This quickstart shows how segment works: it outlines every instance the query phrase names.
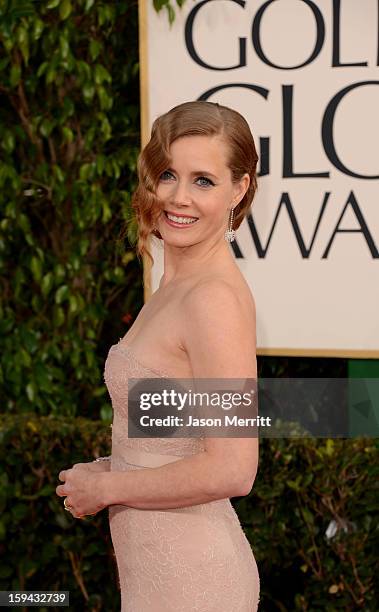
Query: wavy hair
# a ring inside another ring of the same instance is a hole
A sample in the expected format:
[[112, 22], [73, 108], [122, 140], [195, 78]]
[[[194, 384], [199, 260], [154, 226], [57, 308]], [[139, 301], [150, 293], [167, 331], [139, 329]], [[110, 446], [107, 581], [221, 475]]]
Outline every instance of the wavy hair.
[[256, 169], [258, 158], [253, 137], [247, 122], [241, 114], [234, 110], [216, 103], [205, 101], [190, 101], [177, 106], [155, 119], [152, 127], [151, 138], [139, 155], [137, 168], [139, 182], [131, 201], [138, 225], [137, 255], [142, 256], [145, 252], [153, 264], [153, 258], [148, 248], [148, 241], [151, 234], [163, 239], [155, 227], [164, 205], [156, 195], [160, 177], [170, 164], [169, 148], [176, 139], [186, 136], [201, 135], [222, 137], [227, 145], [229, 154], [228, 165], [231, 171], [233, 182], [238, 182], [246, 172], [250, 177], [250, 185], [242, 200], [234, 209], [233, 229], [237, 229], [249, 211], [257, 188]]

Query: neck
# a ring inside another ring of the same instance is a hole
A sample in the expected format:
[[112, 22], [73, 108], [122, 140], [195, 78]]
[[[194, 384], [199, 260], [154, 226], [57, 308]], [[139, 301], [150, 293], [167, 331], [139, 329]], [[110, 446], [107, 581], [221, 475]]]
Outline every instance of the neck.
[[179, 281], [210, 269], [220, 267], [224, 268], [228, 265], [233, 264], [235, 265], [234, 258], [229, 245], [225, 240], [218, 239], [212, 243], [204, 242], [186, 247], [177, 247], [170, 245], [164, 244], [164, 273], [159, 284], [159, 288], [165, 287], [169, 283]]

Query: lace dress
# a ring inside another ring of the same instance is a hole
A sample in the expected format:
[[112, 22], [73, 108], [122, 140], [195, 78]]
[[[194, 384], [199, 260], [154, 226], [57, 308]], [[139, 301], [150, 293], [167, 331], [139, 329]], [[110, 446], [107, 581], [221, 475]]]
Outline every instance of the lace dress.
[[[259, 591], [259, 574], [251, 548], [229, 499], [223, 499], [202, 504], [174, 509], [154, 510], [133, 508], [122, 505], [109, 506], [109, 521], [112, 540], [117, 561], [121, 593], [121, 612], [254, 612], [258, 609]], [[122, 340], [110, 348], [105, 364], [104, 377], [112, 402], [113, 410], [111, 470], [134, 470], [158, 466], [204, 450], [203, 438], [161, 438], [129, 439], [127, 418], [128, 378], [170, 377], [168, 373], [147, 367], [140, 362], [128, 346]]]

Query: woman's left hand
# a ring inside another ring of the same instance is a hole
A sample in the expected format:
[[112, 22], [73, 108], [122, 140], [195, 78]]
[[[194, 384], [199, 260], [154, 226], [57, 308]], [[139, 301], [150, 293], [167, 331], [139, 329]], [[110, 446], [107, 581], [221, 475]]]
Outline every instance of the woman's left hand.
[[61, 471], [58, 476], [59, 480], [65, 483], [56, 487], [56, 494], [61, 497], [67, 497], [66, 504], [72, 514], [76, 518], [81, 518], [87, 515], [94, 515], [106, 507], [102, 500], [103, 479], [106, 473], [96, 473], [79, 466], [74, 466], [73, 468]]

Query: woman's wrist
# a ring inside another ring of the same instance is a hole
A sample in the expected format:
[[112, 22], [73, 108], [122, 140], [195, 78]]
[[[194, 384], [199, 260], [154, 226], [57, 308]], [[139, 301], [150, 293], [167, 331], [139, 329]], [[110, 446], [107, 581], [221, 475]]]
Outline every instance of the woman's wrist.
[[115, 472], [109, 471], [104, 471], [99, 474], [99, 488], [101, 496], [102, 503], [104, 504], [104, 508], [114, 504], [112, 493], [112, 487], [113, 489], [112, 483]]
[[93, 471], [100, 472], [110, 472], [111, 470], [111, 456], [107, 457], [99, 457], [96, 459], [92, 461], [92, 467]]

